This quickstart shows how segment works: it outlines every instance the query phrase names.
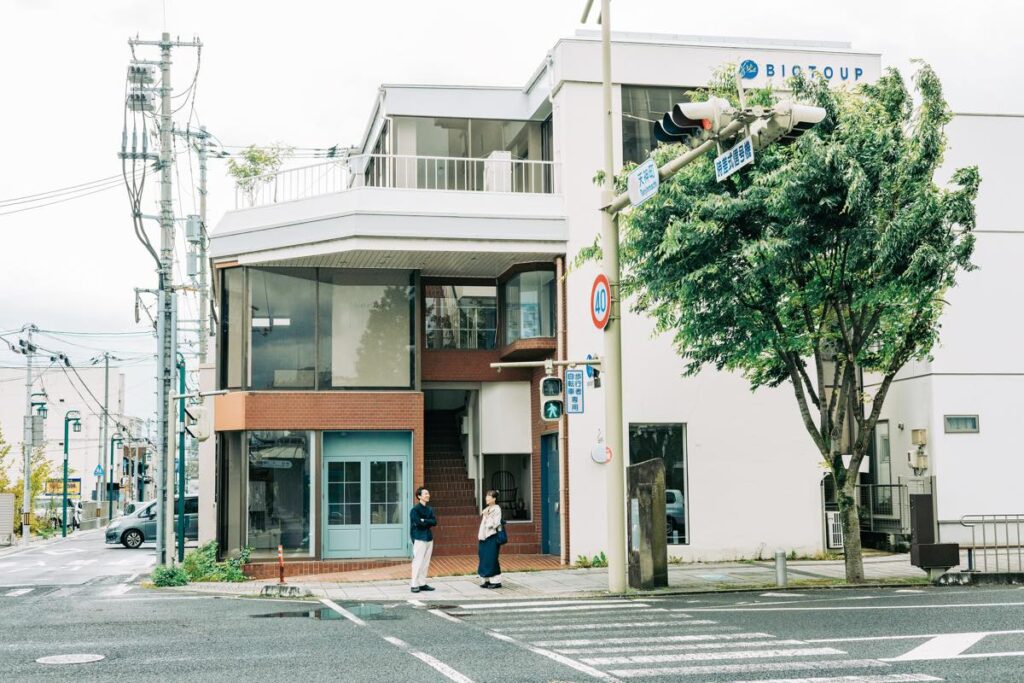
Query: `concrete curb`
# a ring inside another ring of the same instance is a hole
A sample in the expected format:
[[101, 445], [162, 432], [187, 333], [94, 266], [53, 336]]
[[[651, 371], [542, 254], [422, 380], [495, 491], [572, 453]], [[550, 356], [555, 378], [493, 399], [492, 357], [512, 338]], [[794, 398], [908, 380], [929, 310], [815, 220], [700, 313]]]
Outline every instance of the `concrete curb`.
[[1024, 585], [1024, 572], [1004, 572], [996, 573], [974, 572], [951, 572], [943, 575], [934, 581], [933, 584], [940, 587], [953, 586], [998, 585]]

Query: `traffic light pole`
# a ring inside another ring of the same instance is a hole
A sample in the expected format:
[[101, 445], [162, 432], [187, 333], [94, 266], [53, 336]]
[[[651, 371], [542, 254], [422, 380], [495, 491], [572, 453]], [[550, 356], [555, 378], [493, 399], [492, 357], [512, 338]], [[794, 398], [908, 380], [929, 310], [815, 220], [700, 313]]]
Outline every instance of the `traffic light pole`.
[[[185, 531], [185, 405], [185, 398], [181, 398], [179, 402], [178, 415], [178, 439], [177, 478], [177, 559], [180, 564], [184, 559]], [[184, 356], [178, 353], [178, 393], [183, 396], [186, 392], [186, 366]]]

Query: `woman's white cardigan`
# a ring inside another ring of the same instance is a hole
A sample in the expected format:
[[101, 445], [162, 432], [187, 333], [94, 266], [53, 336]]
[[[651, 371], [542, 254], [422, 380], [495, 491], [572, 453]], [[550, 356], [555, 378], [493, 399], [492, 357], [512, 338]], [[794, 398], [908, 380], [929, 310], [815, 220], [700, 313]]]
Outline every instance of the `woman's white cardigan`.
[[485, 540], [496, 533], [498, 528], [501, 524], [501, 508], [497, 504], [486, 507], [481, 513], [482, 518], [478, 536], [479, 541]]

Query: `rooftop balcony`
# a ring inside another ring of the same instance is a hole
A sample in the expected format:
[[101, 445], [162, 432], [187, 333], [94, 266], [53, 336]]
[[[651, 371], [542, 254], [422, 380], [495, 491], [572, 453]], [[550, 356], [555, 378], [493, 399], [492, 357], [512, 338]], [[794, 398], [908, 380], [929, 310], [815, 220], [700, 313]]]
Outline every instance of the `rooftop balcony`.
[[555, 162], [513, 159], [509, 152], [496, 152], [486, 158], [471, 158], [370, 154], [346, 157], [334, 161], [295, 168], [255, 177], [236, 189], [235, 209], [251, 208], [304, 199], [320, 195], [341, 192], [358, 187], [425, 190], [434, 191], [557, 194], [557, 175]]
[[222, 263], [354, 268], [379, 267], [418, 269], [425, 275], [445, 275], [495, 277], [517, 263], [549, 260], [565, 253], [568, 230], [563, 198], [559, 193], [558, 168], [554, 162], [512, 159], [508, 152], [496, 152], [485, 159], [371, 154], [354, 156], [253, 178], [236, 192], [236, 209], [225, 214], [211, 235], [210, 257]]

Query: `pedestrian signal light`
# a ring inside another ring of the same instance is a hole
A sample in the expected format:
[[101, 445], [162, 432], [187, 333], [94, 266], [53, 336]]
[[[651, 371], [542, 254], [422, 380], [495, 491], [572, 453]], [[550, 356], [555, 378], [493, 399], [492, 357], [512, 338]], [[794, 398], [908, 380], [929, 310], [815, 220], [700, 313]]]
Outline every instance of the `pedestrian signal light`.
[[562, 417], [564, 410], [564, 386], [562, 378], [548, 376], [541, 379], [539, 387], [540, 391], [541, 417], [544, 421], [552, 422], [557, 421]]
[[210, 414], [207, 408], [201, 405], [186, 405], [185, 412], [185, 429], [187, 434], [199, 441], [205, 441], [211, 434]]

